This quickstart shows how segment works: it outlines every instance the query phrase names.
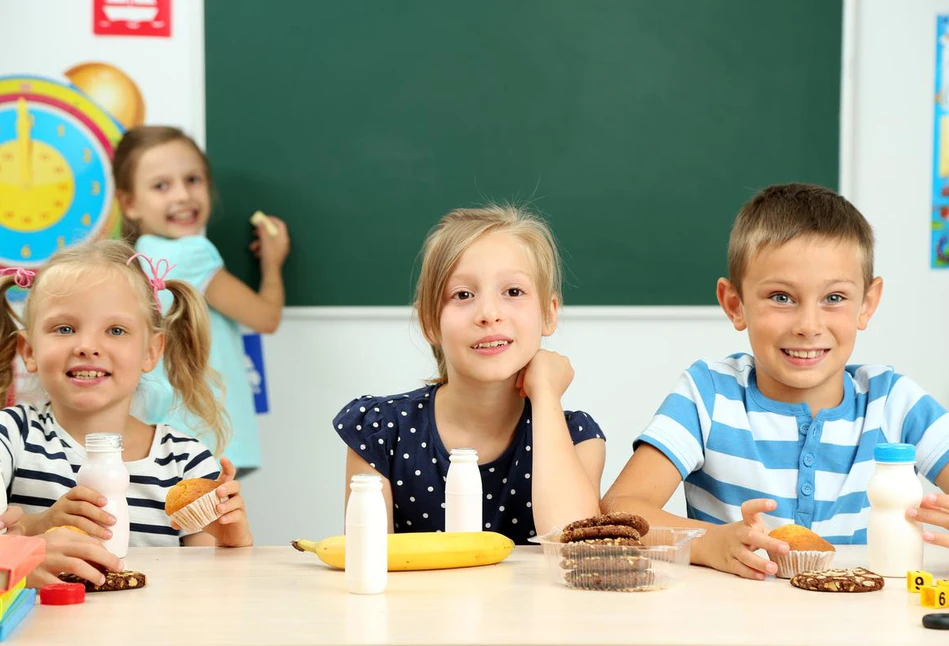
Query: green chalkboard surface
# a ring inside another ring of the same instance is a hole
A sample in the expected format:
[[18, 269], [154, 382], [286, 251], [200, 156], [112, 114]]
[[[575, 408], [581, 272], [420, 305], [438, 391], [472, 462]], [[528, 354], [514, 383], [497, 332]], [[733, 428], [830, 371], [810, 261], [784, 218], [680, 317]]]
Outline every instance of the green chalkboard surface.
[[566, 305], [690, 305], [714, 303], [714, 280], [725, 273], [727, 236], [736, 211], [755, 191], [773, 182], [802, 181], [837, 187], [842, 9], [841, 0], [481, 0], [477, 2], [422, 0], [212, 0], [205, 3], [207, 147], [221, 200], [208, 230], [233, 272], [256, 286], [257, 264], [246, 249], [252, 235], [246, 219], [258, 208], [286, 219], [294, 249], [286, 267], [288, 305], [397, 305], [410, 303], [419, 249], [426, 232], [448, 209], [493, 201], [525, 202], [548, 218], [562, 246], [566, 269]]

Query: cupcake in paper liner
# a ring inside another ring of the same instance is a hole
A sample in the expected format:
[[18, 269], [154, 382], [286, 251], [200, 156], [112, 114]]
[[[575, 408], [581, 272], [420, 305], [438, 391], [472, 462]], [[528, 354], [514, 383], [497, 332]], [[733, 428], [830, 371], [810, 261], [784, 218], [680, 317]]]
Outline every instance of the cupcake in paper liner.
[[824, 570], [829, 568], [834, 558], [836, 552], [834, 546], [812, 531], [799, 525], [790, 524], [778, 528], [770, 532], [769, 536], [785, 542], [789, 545], [790, 549], [789, 553], [785, 555], [769, 552], [769, 557], [778, 565], [777, 578], [790, 578], [802, 572]]
[[215, 490], [222, 484], [217, 481], [204, 478], [184, 479], [170, 489], [166, 497], [165, 512], [185, 533], [197, 533], [220, 517], [216, 510], [217, 505], [224, 500], [219, 499]]

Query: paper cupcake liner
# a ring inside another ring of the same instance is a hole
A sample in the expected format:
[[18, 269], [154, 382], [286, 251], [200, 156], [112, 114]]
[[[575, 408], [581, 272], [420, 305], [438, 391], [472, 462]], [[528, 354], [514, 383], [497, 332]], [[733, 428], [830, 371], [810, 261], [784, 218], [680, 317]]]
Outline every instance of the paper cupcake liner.
[[777, 577], [789, 579], [802, 572], [828, 569], [835, 555], [835, 551], [819, 551], [815, 550], [805, 551], [792, 550], [786, 555], [774, 554], [772, 558], [778, 566]]
[[227, 498], [219, 499], [215, 489], [198, 498], [178, 511], [170, 515], [171, 520], [178, 524], [185, 533], [197, 533], [220, 517], [216, 510], [216, 506]]

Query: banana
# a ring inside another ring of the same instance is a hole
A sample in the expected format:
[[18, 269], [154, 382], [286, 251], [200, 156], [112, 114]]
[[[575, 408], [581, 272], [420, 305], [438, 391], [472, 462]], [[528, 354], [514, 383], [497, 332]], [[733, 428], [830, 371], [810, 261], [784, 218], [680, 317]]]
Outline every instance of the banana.
[[[487, 532], [427, 532], [388, 534], [388, 571], [429, 570], [477, 566], [498, 563], [507, 557], [514, 548], [514, 542], [499, 533]], [[345, 569], [345, 536], [336, 536], [317, 541], [302, 539], [295, 540], [290, 543], [296, 550], [314, 553], [326, 564], [339, 569]]]

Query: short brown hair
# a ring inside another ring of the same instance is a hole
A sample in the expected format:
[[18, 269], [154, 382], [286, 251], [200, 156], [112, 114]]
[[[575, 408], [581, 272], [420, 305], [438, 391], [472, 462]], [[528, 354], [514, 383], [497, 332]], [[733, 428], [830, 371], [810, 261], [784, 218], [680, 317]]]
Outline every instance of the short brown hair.
[[855, 243], [862, 255], [864, 288], [868, 287], [873, 279], [874, 234], [872, 228], [865, 218], [848, 200], [831, 190], [820, 186], [795, 183], [769, 186], [756, 194], [740, 211], [731, 230], [728, 252], [728, 265], [729, 277], [739, 294], [748, 264], [753, 256], [765, 249], [781, 246], [794, 239], [809, 236], [831, 240]]
[[431, 340], [439, 338], [440, 318], [444, 305], [445, 286], [462, 255], [476, 240], [489, 233], [500, 232], [511, 234], [523, 243], [531, 263], [533, 277], [546, 321], [550, 314], [548, 305], [553, 297], [562, 302], [561, 288], [562, 276], [561, 261], [552, 232], [544, 221], [526, 209], [509, 205], [492, 205], [483, 208], [457, 209], [450, 212], [429, 232], [422, 249], [422, 264], [417, 284], [414, 305], [422, 332], [429, 341], [438, 366], [439, 377], [435, 382], [447, 382], [447, 369], [442, 348]]
[[[182, 141], [191, 146], [201, 159], [207, 179], [209, 194], [214, 198], [214, 185], [207, 157], [193, 139], [176, 127], [154, 125], [134, 127], [126, 132], [116, 147], [112, 162], [112, 172], [116, 191], [132, 195], [135, 175], [141, 156], [149, 150], [157, 146], [176, 141]], [[130, 243], [134, 244], [140, 234], [137, 223], [126, 217], [123, 212], [123, 234]]]

